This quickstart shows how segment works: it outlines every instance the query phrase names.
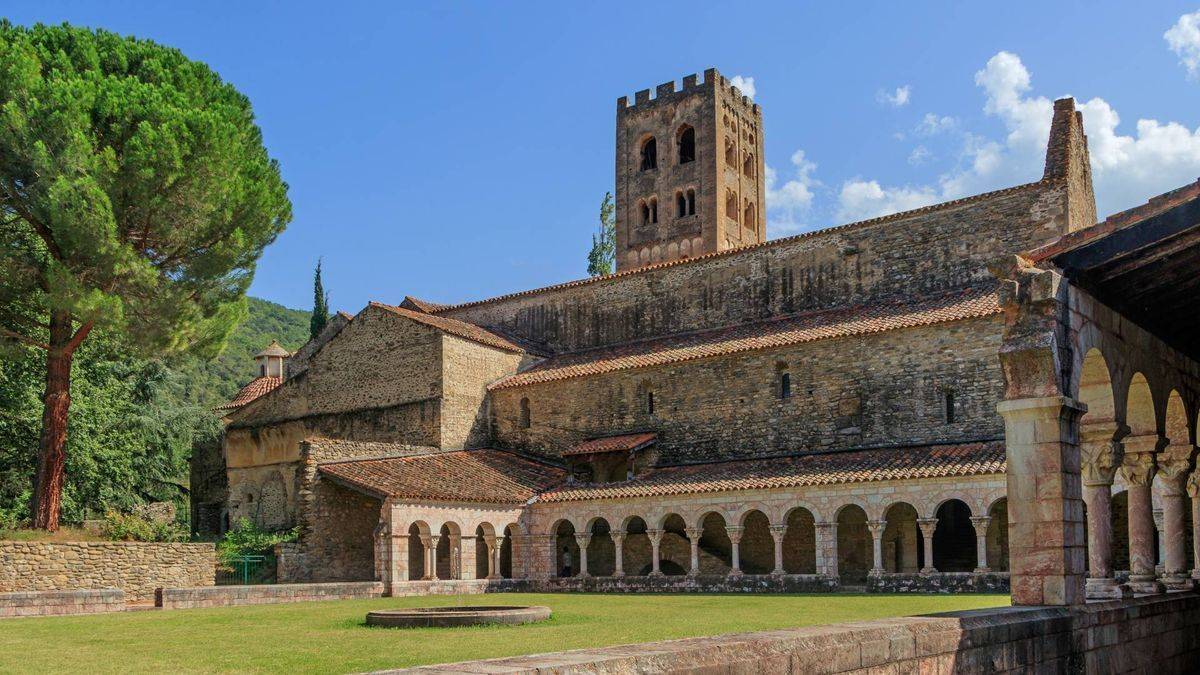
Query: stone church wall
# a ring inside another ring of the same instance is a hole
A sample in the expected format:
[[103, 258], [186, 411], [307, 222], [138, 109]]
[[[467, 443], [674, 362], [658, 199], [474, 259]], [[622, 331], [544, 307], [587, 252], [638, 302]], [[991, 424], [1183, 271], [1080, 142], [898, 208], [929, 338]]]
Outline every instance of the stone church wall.
[[501, 350], [445, 334], [441, 352], [442, 357], [441, 444], [442, 449], [459, 449], [486, 445], [488, 440], [487, 384], [513, 373], [530, 357]]
[[1041, 182], [901, 214], [775, 241], [763, 245], [597, 281], [576, 282], [449, 309], [441, 314], [507, 331], [561, 352], [731, 324], [790, 313], [938, 294], [949, 289], [993, 281], [985, 265], [999, 254], [1025, 250], [1049, 241], [1066, 230], [1066, 189], [1062, 182]]
[[[637, 430], [657, 430], [662, 464], [693, 462], [797, 452], [891, 445], [952, 442], [1001, 437], [1004, 426], [994, 407], [1004, 390], [996, 357], [1003, 322], [996, 316], [744, 353], [676, 364], [497, 390], [492, 395], [497, 443], [556, 457], [559, 452], [585, 438]], [[791, 378], [791, 398], [780, 399], [777, 366], [786, 362]], [[530, 400], [530, 428], [520, 428], [520, 399]], [[945, 393], [953, 392], [954, 422], [945, 421]], [[646, 391], [654, 391], [654, 414], [647, 412]]]

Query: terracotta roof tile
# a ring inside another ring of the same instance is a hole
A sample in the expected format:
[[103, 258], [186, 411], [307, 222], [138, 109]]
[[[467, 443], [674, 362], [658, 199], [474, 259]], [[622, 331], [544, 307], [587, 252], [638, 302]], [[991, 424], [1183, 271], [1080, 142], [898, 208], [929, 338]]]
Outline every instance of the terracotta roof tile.
[[433, 313], [447, 308], [450, 305], [425, 301], [411, 296], [406, 295], [399, 306], [408, 309], [425, 313]]
[[256, 378], [244, 386], [231, 401], [216, 408], [216, 410], [229, 410], [241, 407], [266, 394], [278, 387], [283, 382], [283, 378], [263, 376]]
[[1024, 184], [874, 218], [840, 225], [727, 250], [719, 251], [679, 260], [657, 263], [608, 275], [591, 277], [469, 302], [442, 306], [435, 312], [440, 313], [554, 291], [609, 281], [616, 278], [645, 273], [674, 266], [691, 264], [710, 259], [743, 254], [761, 249], [775, 247], [797, 241], [882, 223], [897, 221], [1021, 192], [1044, 187], [1055, 183], [1054, 179], [1038, 181]]
[[355, 488], [383, 497], [497, 504], [523, 504], [538, 492], [562, 481], [566, 475], [563, 469], [531, 460], [504, 450], [473, 450], [444, 452], [405, 457], [353, 460], [320, 464], [317, 470], [322, 474]]
[[517, 353], [522, 353], [530, 351], [513, 341], [473, 324], [451, 318], [438, 316], [377, 302], [371, 302], [370, 306], [377, 307], [453, 335], [496, 348]]
[[538, 363], [526, 370], [493, 383], [489, 388], [494, 390], [593, 375], [609, 372], [662, 365], [760, 349], [775, 348], [819, 340], [867, 334], [998, 314], [1000, 310], [994, 289], [980, 287], [909, 304], [888, 304], [820, 311], [718, 329], [697, 332], [557, 355]]
[[606, 437], [587, 440], [561, 452], [561, 456], [569, 456], [598, 454], [616, 452], [628, 452], [642, 449], [653, 443], [656, 439], [656, 433], [639, 433]]
[[542, 493], [538, 501], [557, 502], [612, 499], [760, 489], [802, 487], [857, 482], [998, 474], [1005, 471], [1005, 450], [1002, 440], [979, 443], [807, 454], [780, 458], [736, 461], [659, 468], [624, 483], [585, 485], [562, 485]]
[[290, 356], [290, 353], [279, 344], [277, 340], [272, 340], [270, 344], [256, 355], [256, 357], [271, 356], [285, 357]]

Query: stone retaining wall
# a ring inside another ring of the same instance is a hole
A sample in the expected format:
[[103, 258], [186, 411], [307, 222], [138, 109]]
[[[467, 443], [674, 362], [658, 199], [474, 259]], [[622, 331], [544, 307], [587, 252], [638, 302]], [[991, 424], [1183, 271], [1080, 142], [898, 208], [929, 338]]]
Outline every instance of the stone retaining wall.
[[26, 542], [0, 541], [0, 592], [43, 591], [64, 591], [88, 589], [121, 589], [129, 602], [153, 599], [155, 588], [167, 586], [212, 586], [215, 582], [216, 558], [214, 544], [117, 542]]
[[155, 606], [166, 609], [178, 609], [300, 602], [310, 601], [359, 599], [383, 597], [384, 587], [381, 582], [356, 582], [199, 587], [195, 588], [160, 588], [155, 595]]
[[1200, 660], [1200, 595], [1182, 593], [1066, 608], [1001, 608], [679, 640], [432, 666], [407, 671], [429, 673], [509, 673], [744, 672], [841, 673], [952, 672], [976, 673], [1075, 672], [1100, 673], [1151, 672], [1161, 675], [1195, 672]]
[[911, 574], [887, 574], [869, 577], [867, 581], [867, 591], [882, 593], [991, 593], [1007, 594], [1010, 592], [1009, 576], [1007, 572], [991, 572], [986, 574], [963, 573], [939, 573], [931, 575]]
[[60, 591], [43, 591], [0, 593], [0, 618], [78, 614], [124, 611], [125, 607], [125, 593], [117, 589], [98, 589], [94, 590]]

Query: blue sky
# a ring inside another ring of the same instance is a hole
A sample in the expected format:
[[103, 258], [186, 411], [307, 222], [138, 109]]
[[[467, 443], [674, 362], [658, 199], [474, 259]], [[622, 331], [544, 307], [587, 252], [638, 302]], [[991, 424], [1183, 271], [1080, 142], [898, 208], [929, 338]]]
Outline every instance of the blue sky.
[[763, 105], [766, 160], [774, 179], [768, 198], [769, 234], [776, 237], [1038, 179], [1051, 99], [1070, 94], [1083, 103], [1101, 213], [1117, 211], [1200, 176], [1200, 4], [1167, 2], [845, 3], [414, 3], [26, 2], [5, 3], [3, 15], [18, 23], [65, 21], [161, 41], [207, 63], [251, 98], [271, 154], [281, 162], [294, 205], [295, 221], [263, 256], [251, 293], [293, 307], [311, 307], [311, 270], [320, 254], [333, 307], [354, 312], [371, 300], [398, 302], [406, 293], [437, 302], [467, 300], [582, 277], [601, 195], [612, 188], [615, 98], [714, 66], [726, 75], [753, 78], [754, 99]]

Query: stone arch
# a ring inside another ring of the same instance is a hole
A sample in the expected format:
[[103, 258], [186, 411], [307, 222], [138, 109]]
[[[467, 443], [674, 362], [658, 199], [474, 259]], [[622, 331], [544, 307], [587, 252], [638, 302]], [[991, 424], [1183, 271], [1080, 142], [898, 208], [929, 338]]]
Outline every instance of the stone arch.
[[551, 530], [555, 545], [551, 551], [552, 559], [552, 568], [555, 572], [554, 576], [563, 577], [571, 577], [579, 575], [579, 553], [578, 544], [575, 538], [576, 529], [573, 523], [568, 519], [562, 518], [555, 523]]
[[816, 533], [815, 526], [816, 520], [815, 511], [808, 506], [798, 505], [789, 509], [781, 519], [786, 528], [783, 543], [783, 561], [785, 574], [816, 574]]
[[488, 541], [495, 541], [495, 528], [491, 523], [482, 522], [475, 529], [474, 547], [475, 555], [474, 579], [483, 579], [489, 577], [489, 558], [490, 554]]
[[657, 169], [657, 145], [656, 138], [651, 135], [644, 138], [640, 145], [640, 170], [645, 171]]
[[863, 507], [855, 503], [841, 505], [836, 513], [837, 533], [837, 567], [839, 575], [844, 581], [855, 582], [865, 582], [869, 570], [873, 563], [872, 538], [867, 527], [867, 512]]
[[680, 242], [679, 251], [681, 258], [687, 258], [691, 256], [691, 244], [690, 240], [685, 238]]
[[969, 572], [977, 567], [977, 549], [975, 532], [970, 518], [972, 514], [970, 507], [963, 499], [951, 498], [940, 503], [936, 511], [937, 523], [933, 537], [933, 565], [939, 572]]
[[732, 568], [732, 543], [727, 529], [728, 524], [723, 513], [714, 510], [710, 510], [702, 515], [697, 522], [697, 526], [700, 532], [699, 544], [700, 566], [699, 573], [706, 574], [727, 574]]
[[1171, 444], [1180, 445], [1191, 445], [1194, 441], [1189, 422], [1189, 414], [1183, 399], [1178, 389], [1172, 389], [1168, 394], [1163, 426], [1165, 435]]
[[504, 527], [503, 532], [503, 538], [500, 544], [498, 574], [503, 578], [513, 578], [514, 574], [513, 565], [514, 538], [518, 535], [519, 530], [515, 524], [509, 524]]
[[883, 566], [887, 572], [900, 573], [917, 573], [925, 565], [923, 536], [918, 525], [919, 511], [909, 502], [895, 502], [888, 506], [884, 513], [883, 519], [886, 523], [881, 541]]
[[679, 247], [678, 243], [674, 242], [670, 242], [667, 246], [666, 252], [666, 256], [667, 260], [677, 260], [679, 257]]
[[774, 568], [774, 539], [770, 530], [771, 522], [767, 515], [760, 509], [752, 509], [743, 514], [740, 520], [742, 531], [739, 545], [740, 569], [747, 574], [770, 574]]
[[1158, 429], [1156, 418], [1154, 397], [1148, 381], [1143, 373], [1137, 372], [1132, 377], [1126, 390], [1125, 403], [1126, 407], [1125, 420], [1130, 429], [1130, 436], [1142, 436], [1156, 434]]
[[684, 124], [679, 127], [676, 133], [676, 142], [678, 163], [683, 164], [691, 162], [696, 159], [696, 153], [695, 130], [691, 125]]
[[987, 513], [990, 518], [986, 534], [986, 550], [988, 566], [992, 571], [1009, 571], [1008, 522], [1007, 497], [1001, 497], [993, 502], [988, 508]]
[[587, 551], [587, 573], [593, 576], [612, 576], [615, 570], [615, 545], [611, 535], [611, 528], [607, 519], [598, 516], [590, 519], [585, 529], [591, 536]]
[[446, 521], [441, 526], [437, 545], [436, 574], [437, 579], [456, 579], [461, 578], [461, 528], [455, 521]]
[[626, 533], [623, 548], [623, 568], [627, 574], [642, 576], [648, 575], [652, 569], [652, 546], [648, 534], [647, 522], [643, 517], [636, 515], [629, 515], [622, 522], [622, 528]]
[[639, 262], [638, 251], [631, 250], [626, 254], [627, 260], [627, 265], [632, 268], [638, 266]]
[[426, 564], [427, 558], [425, 544], [431, 533], [429, 525], [423, 521], [415, 521], [408, 527], [408, 580], [424, 579], [429, 576]]
[[660, 528], [663, 532], [661, 536], [659, 554], [659, 568], [663, 574], [673, 576], [686, 574], [690, 564], [690, 539], [687, 533], [687, 527], [685, 519], [677, 513], [669, 513], [660, 519]]
[[650, 263], [650, 249], [647, 247], [643, 247], [640, 251], [639, 256], [641, 266]]

